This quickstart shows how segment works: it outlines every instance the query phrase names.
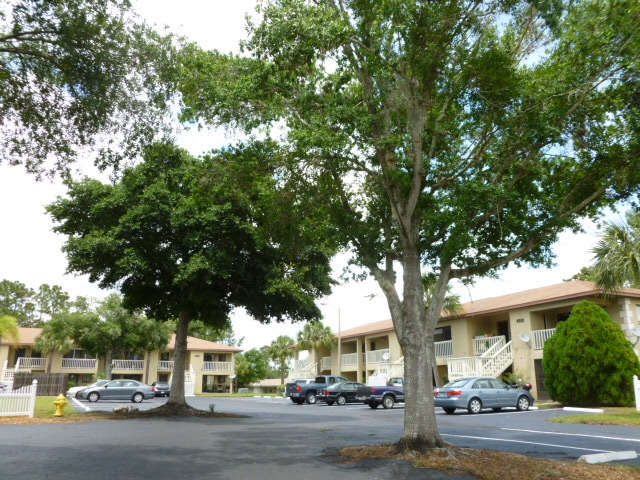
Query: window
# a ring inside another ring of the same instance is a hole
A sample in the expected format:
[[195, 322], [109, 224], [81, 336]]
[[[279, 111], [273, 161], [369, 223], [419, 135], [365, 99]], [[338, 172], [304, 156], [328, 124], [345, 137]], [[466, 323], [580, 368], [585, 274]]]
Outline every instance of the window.
[[435, 329], [434, 340], [435, 342], [439, 342], [452, 340], [451, 331], [451, 327], [449, 326], [443, 326]]

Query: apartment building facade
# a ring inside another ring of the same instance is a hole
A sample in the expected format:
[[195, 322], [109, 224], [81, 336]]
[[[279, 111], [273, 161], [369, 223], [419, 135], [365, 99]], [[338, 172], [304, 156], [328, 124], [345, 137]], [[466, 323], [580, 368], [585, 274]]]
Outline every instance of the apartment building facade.
[[[81, 349], [74, 349], [64, 354], [56, 353], [47, 357], [33, 347], [42, 329], [36, 328], [19, 328], [19, 340], [14, 343], [8, 339], [0, 338], [0, 381], [11, 382], [14, 372], [19, 371], [66, 373], [75, 385], [87, 385], [106, 371], [105, 359], [94, 358]], [[227, 392], [231, 390], [235, 373], [235, 357], [242, 349], [200, 339], [188, 336], [187, 345], [186, 375], [193, 382], [194, 394]], [[150, 384], [156, 381], [170, 381], [173, 372], [175, 349], [175, 335], [172, 336], [166, 349], [149, 352], [143, 355], [130, 355], [125, 358], [114, 358], [111, 362], [111, 379], [130, 378]]]
[[[640, 326], [640, 289], [622, 289], [615, 298], [603, 298], [592, 283], [583, 281], [571, 281], [535, 289], [465, 303], [461, 314], [441, 317], [435, 331], [436, 361], [440, 375], [445, 379], [451, 380], [468, 376], [483, 375], [498, 377], [509, 371], [522, 373], [525, 381], [532, 383], [534, 396], [539, 399], [549, 398], [544, 385], [544, 372], [542, 366], [544, 344], [553, 335], [558, 324], [567, 319], [574, 305], [584, 300], [589, 300], [603, 307], [614, 321], [618, 323], [631, 343], [639, 340], [635, 333]], [[343, 375], [355, 381], [365, 382], [370, 375], [402, 376], [404, 372], [404, 358], [391, 320], [382, 320], [339, 332], [340, 346], [321, 353], [320, 372]], [[316, 365], [310, 365], [309, 361], [297, 361], [291, 376], [299, 378], [315, 375]]]

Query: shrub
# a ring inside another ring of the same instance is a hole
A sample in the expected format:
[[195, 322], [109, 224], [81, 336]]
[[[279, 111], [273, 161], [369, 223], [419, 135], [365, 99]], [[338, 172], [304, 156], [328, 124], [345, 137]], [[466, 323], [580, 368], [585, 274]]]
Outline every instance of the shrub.
[[553, 399], [565, 405], [584, 406], [629, 406], [634, 404], [633, 375], [640, 375], [640, 363], [631, 344], [626, 338], [619, 325], [612, 320], [603, 308], [590, 301], [583, 301], [575, 306], [567, 320], [559, 323], [555, 334], [545, 343], [543, 361], [546, 388]]

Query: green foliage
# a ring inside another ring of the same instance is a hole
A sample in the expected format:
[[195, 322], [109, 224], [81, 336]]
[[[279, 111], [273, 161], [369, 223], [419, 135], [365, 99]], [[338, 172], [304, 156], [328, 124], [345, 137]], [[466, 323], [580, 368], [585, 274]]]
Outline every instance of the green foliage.
[[93, 180], [69, 183], [69, 199], [59, 199], [47, 209], [58, 225], [53, 230], [68, 236], [63, 249], [68, 257], [70, 271], [86, 274], [103, 288], [120, 287], [127, 309], [144, 309], [148, 317], [170, 320], [188, 312], [189, 319], [199, 319], [218, 330], [228, 328], [228, 314], [234, 306], [242, 306], [255, 318], [264, 323], [289, 318], [299, 320], [320, 317], [313, 298], [328, 293], [331, 284], [329, 259], [332, 252], [325, 246], [326, 240], [299, 214], [285, 207], [265, 151], [256, 146], [247, 150], [239, 148], [214, 153], [200, 160], [169, 144], [156, 144], [146, 150], [144, 162], [125, 171], [121, 181], [113, 186]]
[[331, 331], [330, 327], [325, 326], [321, 321], [314, 321], [304, 325], [303, 329], [297, 334], [297, 350], [308, 350], [314, 353], [316, 368], [316, 375], [319, 375], [321, 366], [320, 362], [321, 349], [330, 350], [337, 345], [337, 336]]
[[630, 343], [626, 338], [619, 325], [612, 320], [603, 308], [592, 302], [584, 301], [574, 306], [568, 320], [559, 323], [553, 336], [545, 343], [543, 361], [543, 366], [545, 373], [545, 385], [553, 399], [565, 405], [588, 407], [619, 406], [628, 406], [634, 403], [633, 376], [640, 375], [640, 363]]
[[148, 143], [167, 126], [165, 119], [175, 64], [172, 59], [174, 50], [171, 39], [160, 35], [136, 20], [130, 2], [123, 0], [1, 0], [0, 5], [0, 101], [3, 107], [0, 119], [0, 160], [14, 165], [23, 164], [28, 171], [38, 174], [56, 172], [67, 173], [71, 162], [88, 149], [97, 148], [99, 166], [116, 165], [123, 158], [135, 158], [140, 152], [141, 145]]
[[0, 315], [0, 340], [4, 340], [6, 342], [19, 342], [19, 335], [18, 324], [15, 318], [8, 315]]
[[[398, 0], [346, 1], [266, 0], [260, 6], [261, 18], [251, 24], [243, 58], [197, 51], [196, 47], [183, 51], [185, 117], [192, 121], [226, 124], [264, 132], [274, 125], [282, 126], [278, 155], [285, 160], [279, 177], [292, 189], [291, 204], [328, 217], [326, 232], [352, 254], [350, 276], [373, 275], [386, 297], [416, 396], [429, 399], [419, 404], [408, 399], [405, 417], [405, 445], [441, 446], [433, 410], [428, 408], [432, 383], [431, 368], [425, 376], [424, 360], [432, 356], [434, 328], [443, 309], [450, 281], [473, 282], [474, 278], [496, 274], [510, 263], [549, 267], [553, 259], [552, 247], [563, 230], [580, 230], [580, 219], [599, 217], [602, 208], [633, 197], [639, 185], [640, 118], [637, 99], [640, 4], [634, 0], [603, 2], [597, 0], [548, 2], [520, 0], [406, 2]], [[421, 274], [434, 273], [433, 295], [425, 296]]]
[[241, 354], [236, 354], [236, 372], [238, 385], [242, 385], [245, 386], [263, 379], [267, 377], [268, 367], [268, 360], [265, 354], [259, 349], [255, 348]]
[[284, 379], [288, 376], [288, 361], [295, 356], [295, 340], [287, 335], [280, 335], [269, 345], [263, 348], [268, 359], [274, 363], [277, 371], [278, 376], [281, 380], [281, 384], [284, 383]]
[[607, 292], [614, 292], [621, 287], [640, 288], [640, 211], [633, 209], [627, 213], [626, 222], [609, 222], [593, 250], [595, 262], [591, 268], [593, 281], [602, 289]]

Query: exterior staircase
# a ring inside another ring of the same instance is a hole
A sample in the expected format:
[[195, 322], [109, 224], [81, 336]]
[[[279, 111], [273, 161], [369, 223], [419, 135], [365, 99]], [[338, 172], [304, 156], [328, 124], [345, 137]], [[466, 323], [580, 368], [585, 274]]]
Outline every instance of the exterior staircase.
[[482, 354], [471, 357], [451, 358], [447, 359], [449, 381], [455, 380], [461, 378], [479, 376], [486, 376], [496, 378], [508, 368], [513, 362], [512, 343], [505, 341], [505, 336], [500, 336]]

